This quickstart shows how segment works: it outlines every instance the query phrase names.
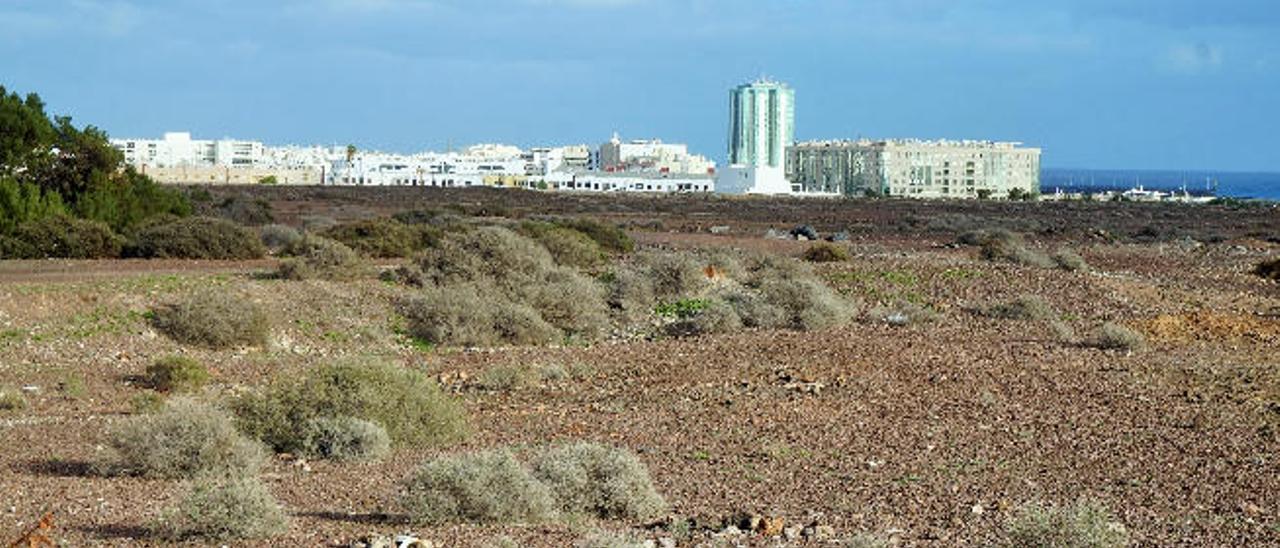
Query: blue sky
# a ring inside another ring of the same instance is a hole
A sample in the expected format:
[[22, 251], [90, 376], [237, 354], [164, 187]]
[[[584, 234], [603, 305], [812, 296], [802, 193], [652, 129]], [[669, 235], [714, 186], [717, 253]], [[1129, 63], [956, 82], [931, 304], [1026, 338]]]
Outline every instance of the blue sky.
[[1273, 0], [771, 0], [0, 0], [0, 85], [22, 92], [37, 91], [55, 111], [101, 126], [115, 136], [157, 136], [165, 130], [190, 130], [198, 137], [241, 137], [274, 143], [354, 143], [363, 148], [410, 151], [486, 141], [521, 145], [600, 143], [616, 130], [628, 138], [656, 137], [689, 143], [698, 152], [724, 159], [728, 87], [766, 73], [797, 88], [797, 138], [903, 137], [1019, 140], [1045, 148], [1045, 166], [1280, 171], [1280, 4]]

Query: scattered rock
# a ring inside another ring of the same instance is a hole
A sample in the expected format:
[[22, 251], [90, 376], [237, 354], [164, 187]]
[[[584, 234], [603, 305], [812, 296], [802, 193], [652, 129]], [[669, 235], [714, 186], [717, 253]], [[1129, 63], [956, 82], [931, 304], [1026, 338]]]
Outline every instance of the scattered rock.
[[21, 387], [21, 392], [31, 393], [35, 393], [40, 391], [40, 387], [36, 385], [25, 385]]
[[730, 231], [730, 227], [726, 225], [721, 225], [719, 226], [714, 226], [710, 227], [709, 231], [713, 234], [725, 234]]
[[819, 240], [819, 233], [810, 225], [799, 225], [791, 230], [790, 235], [798, 240]]
[[783, 537], [788, 540], [795, 540], [800, 538], [803, 528], [797, 524], [792, 526], [784, 527], [783, 532]]

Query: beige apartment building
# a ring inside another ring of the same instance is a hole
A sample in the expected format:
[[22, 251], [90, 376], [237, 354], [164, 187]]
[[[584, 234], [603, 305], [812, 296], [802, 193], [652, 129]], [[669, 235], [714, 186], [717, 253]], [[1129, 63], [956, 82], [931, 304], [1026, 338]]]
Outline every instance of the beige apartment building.
[[1040, 187], [1040, 149], [1021, 147], [1021, 143], [978, 141], [864, 140], [854, 141], [815, 141], [796, 144], [787, 149], [786, 173], [795, 193], [855, 196], [878, 195], [917, 198], [1007, 198], [1011, 191], [1038, 195]]

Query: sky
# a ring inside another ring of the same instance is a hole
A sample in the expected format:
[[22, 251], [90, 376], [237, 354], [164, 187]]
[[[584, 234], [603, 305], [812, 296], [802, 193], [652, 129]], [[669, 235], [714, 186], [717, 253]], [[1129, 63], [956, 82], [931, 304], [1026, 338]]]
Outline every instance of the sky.
[[407, 152], [489, 142], [531, 146], [606, 142], [611, 135], [688, 143], [693, 151], [724, 161], [730, 87], [766, 75], [796, 88], [796, 136], [800, 140], [868, 137], [1013, 140], [1042, 148], [1045, 167], [1170, 169], [1280, 172], [1280, 7], [1276, 0], [410, 0], [0, 0], [0, 85], [18, 93], [38, 92], [51, 110], [100, 127], [117, 137], [159, 137], [164, 131], [189, 131], [197, 138], [243, 138], [275, 144], [356, 144], [359, 148]]

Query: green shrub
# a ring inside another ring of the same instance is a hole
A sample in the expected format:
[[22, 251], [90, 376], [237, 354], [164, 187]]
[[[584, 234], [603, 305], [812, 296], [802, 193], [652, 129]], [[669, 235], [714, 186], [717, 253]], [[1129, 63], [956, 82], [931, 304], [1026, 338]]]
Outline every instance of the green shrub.
[[1253, 273], [1264, 278], [1274, 280], [1280, 280], [1280, 258], [1276, 258], [1261, 262], [1254, 267]]
[[81, 259], [114, 258], [121, 255], [124, 239], [115, 233], [105, 223], [60, 216], [50, 216], [20, 224], [0, 247], [0, 258], [20, 259], [61, 258]]
[[158, 528], [164, 536], [172, 540], [200, 539], [217, 540], [254, 539], [274, 536], [284, 532], [288, 522], [287, 515], [276, 500], [257, 477], [237, 477], [233, 478], [200, 478], [193, 482], [188, 492], [177, 505], [162, 514]]
[[554, 268], [555, 264], [548, 251], [536, 242], [502, 227], [488, 226], [467, 232], [447, 234], [436, 247], [429, 249], [415, 261], [422, 272], [425, 283], [439, 285], [490, 280], [502, 290], [511, 290], [536, 283], [546, 273]]
[[846, 261], [850, 258], [847, 249], [828, 242], [822, 242], [811, 245], [803, 254], [802, 258], [809, 262], [817, 263], [840, 262]]
[[12, 233], [18, 225], [51, 217], [69, 217], [69, 212], [59, 193], [43, 191], [39, 185], [31, 183], [21, 183], [7, 176], [0, 175], [0, 235]]
[[491, 522], [535, 522], [547, 520], [555, 516], [555, 502], [547, 487], [533, 478], [511, 453], [504, 450], [496, 450], [440, 457], [424, 463], [406, 482], [404, 504], [414, 521], [429, 524], [437, 524], [455, 521]]
[[614, 518], [640, 520], [653, 518], [665, 511], [666, 503], [653, 486], [647, 468], [633, 453], [624, 449], [587, 442], [580, 442], [551, 447], [541, 452], [531, 463], [534, 477], [549, 487], [561, 509], [566, 512], [588, 514], [609, 519]]
[[518, 226], [518, 232], [533, 239], [545, 247], [557, 264], [584, 269], [597, 267], [605, 261], [605, 253], [597, 242], [585, 234], [574, 229], [543, 222], [525, 221]]
[[181, 478], [207, 474], [226, 476], [251, 476], [257, 473], [264, 459], [262, 447], [238, 433], [230, 416], [218, 409], [184, 398], [173, 398], [159, 412], [132, 417], [111, 431], [109, 443], [119, 457], [119, 465], [128, 471], [150, 477], [169, 478]]
[[604, 250], [614, 253], [629, 253], [635, 250], [635, 242], [623, 228], [615, 224], [610, 224], [587, 218], [575, 218], [573, 219], [558, 219], [551, 221], [555, 224], [583, 233], [598, 244]]
[[324, 231], [323, 235], [334, 240], [344, 243], [353, 250], [367, 257], [388, 258], [406, 257], [431, 245], [438, 236], [438, 232], [424, 231], [418, 227], [407, 225], [396, 220], [388, 218], [375, 218], [340, 224]]
[[875, 321], [899, 326], [933, 322], [940, 317], [939, 313], [927, 307], [908, 301], [897, 301], [893, 305], [877, 307], [870, 312], [870, 318]]
[[1123, 525], [1116, 521], [1104, 506], [1094, 501], [1082, 500], [1067, 506], [1046, 506], [1031, 504], [1023, 508], [1019, 515], [1008, 524], [1006, 546], [1013, 548], [1116, 548], [1128, 545], [1128, 534]]
[[286, 249], [284, 253], [293, 257], [281, 262], [277, 274], [282, 279], [298, 281], [316, 279], [340, 281], [353, 280], [372, 273], [372, 267], [354, 251], [343, 243], [325, 238], [313, 236], [308, 236]]
[[1056, 318], [1058, 314], [1051, 305], [1038, 296], [1026, 295], [1014, 300], [990, 306], [983, 310], [983, 314], [993, 318], [1013, 320], [1046, 320]]
[[0, 386], [0, 411], [8, 411], [25, 409], [27, 405], [26, 399], [20, 391], [11, 387], [4, 386]]
[[172, 355], [161, 358], [146, 368], [147, 383], [153, 389], [163, 392], [192, 392], [200, 390], [208, 381], [210, 377], [208, 370], [201, 364], [192, 358], [176, 355]]
[[400, 311], [408, 321], [408, 332], [415, 338], [437, 345], [469, 346], [520, 345], [539, 345], [561, 340], [562, 335], [557, 328], [544, 320], [537, 310], [523, 303], [506, 298], [501, 291], [493, 287], [467, 283], [461, 283], [438, 287], [426, 287], [419, 296], [402, 303]]
[[521, 288], [513, 293], [537, 312], [543, 320], [561, 331], [561, 338], [585, 341], [594, 340], [604, 333], [608, 326], [609, 316], [606, 298], [607, 290], [603, 285], [568, 268], [559, 267], [545, 273], [541, 282], [535, 285]]
[[1100, 349], [1133, 351], [1141, 349], [1145, 344], [1145, 338], [1142, 334], [1123, 325], [1111, 322], [1105, 322], [1083, 343], [1087, 346]]
[[743, 327], [743, 323], [734, 307], [730, 304], [723, 301], [709, 301], [706, 305], [691, 313], [680, 317], [680, 320], [667, 326], [667, 333], [674, 336], [696, 336], [710, 334], [726, 333], [736, 331]]
[[296, 245], [303, 239], [303, 235], [296, 229], [287, 225], [277, 224], [270, 224], [261, 227], [259, 230], [259, 235], [262, 242], [267, 249], [273, 252], [279, 252]]
[[148, 226], [139, 230], [125, 251], [126, 255], [134, 257], [221, 260], [242, 260], [262, 258], [265, 254], [265, 249], [260, 239], [253, 231], [226, 220], [206, 217], [191, 217]]
[[376, 423], [352, 417], [320, 417], [309, 422], [306, 436], [305, 453], [312, 456], [343, 461], [379, 460], [390, 452], [391, 440], [385, 429]]
[[266, 314], [261, 306], [242, 295], [225, 290], [213, 289], [195, 294], [182, 301], [154, 310], [153, 324], [161, 331], [180, 343], [217, 348], [266, 344], [269, 326]]
[[465, 416], [459, 404], [443, 392], [435, 381], [419, 371], [382, 363], [338, 363], [309, 368], [303, 374], [279, 378], [267, 389], [238, 398], [232, 405], [241, 430], [279, 452], [303, 452], [309, 443], [312, 424], [315, 419], [349, 417], [376, 423], [386, 430], [393, 443], [408, 446], [441, 445], [461, 438], [466, 434]]

